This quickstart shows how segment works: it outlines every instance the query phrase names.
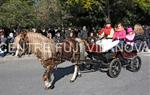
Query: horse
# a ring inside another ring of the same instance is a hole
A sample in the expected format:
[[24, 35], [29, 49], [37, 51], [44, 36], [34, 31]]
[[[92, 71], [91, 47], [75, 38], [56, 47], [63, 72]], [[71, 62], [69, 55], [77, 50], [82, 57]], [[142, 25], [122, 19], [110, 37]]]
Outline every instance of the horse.
[[70, 81], [70, 82], [74, 82], [78, 75], [81, 76], [80, 70], [79, 70], [80, 52], [79, 42], [75, 39], [72, 38], [64, 40], [59, 48], [58, 46], [57, 48], [56, 44], [53, 39], [49, 39], [41, 34], [40, 33], [36, 33], [28, 31], [29, 32], [22, 32], [18, 35], [15, 37], [14, 46], [16, 49], [16, 56], [19, 55], [21, 54], [19, 53], [24, 53], [28, 51], [36, 56], [39, 60], [43, 67], [44, 67], [45, 71], [42, 77], [43, 81], [44, 81], [45, 87], [46, 89], [53, 88], [53, 80], [51, 79], [51, 75], [52, 75], [54, 70], [57, 66], [57, 65], [62, 63], [63, 62], [67, 60], [73, 62], [71, 63], [75, 63], [74, 66], [74, 72], [72, 77]]

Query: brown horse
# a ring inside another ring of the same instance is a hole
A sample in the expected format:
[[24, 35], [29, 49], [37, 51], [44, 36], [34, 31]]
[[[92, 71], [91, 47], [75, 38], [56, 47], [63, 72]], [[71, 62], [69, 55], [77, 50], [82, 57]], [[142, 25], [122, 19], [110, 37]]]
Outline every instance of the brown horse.
[[80, 75], [79, 66], [80, 53], [79, 44], [75, 39], [68, 39], [64, 40], [60, 47], [57, 48], [56, 44], [52, 39], [48, 39], [48, 38], [38, 33], [30, 32], [23, 32], [16, 36], [14, 44], [15, 48], [16, 46], [17, 52], [16, 56], [17, 55], [22, 52], [23, 53], [29, 51], [33, 54], [37, 56], [37, 58], [38, 58], [45, 69], [45, 73], [43, 75], [43, 79], [45, 83], [45, 87], [47, 88], [51, 88], [52, 87], [52, 83], [51, 76], [56, 66], [61, 63], [65, 61], [66, 60], [68, 60], [74, 63], [75, 63], [73, 76], [72, 77], [70, 81], [72, 82], [76, 80], [77, 75]]

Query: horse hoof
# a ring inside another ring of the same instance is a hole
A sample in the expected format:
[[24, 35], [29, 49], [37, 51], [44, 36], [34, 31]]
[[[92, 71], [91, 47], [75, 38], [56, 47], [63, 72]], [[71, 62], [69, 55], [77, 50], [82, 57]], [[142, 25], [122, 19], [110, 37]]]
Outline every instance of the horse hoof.
[[45, 81], [45, 88], [46, 90], [49, 89], [53, 88], [53, 86], [49, 81]]
[[43, 88], [46, 90], [53, 89], [54, 89], [54, 84], [53, 86]]
[[76, 80], [70, 80], [70, 83], [72, 83]]
[[54, 85], [53, 85], [48, 88], [50, 89], [54, 89]]

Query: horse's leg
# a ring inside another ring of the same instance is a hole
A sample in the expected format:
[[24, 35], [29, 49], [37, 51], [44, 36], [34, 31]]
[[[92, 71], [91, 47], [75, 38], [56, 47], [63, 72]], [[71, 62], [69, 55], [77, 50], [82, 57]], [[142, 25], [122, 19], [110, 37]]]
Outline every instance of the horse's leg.
[[78, 63], [78, 76], [81, 77], [82, 76], [81, 73], [80, 68]]
[[45, 73], [43, 75], [43, 80], [45, 84], [45, 88], [48, 89], [53, 87], [52, 84], [53, 80], [51, 80], [51, 76], [54, 69], [54, 66], [52, 65], [48, 65], [46, 68]]
[[15, 53], [15, 56], [18, 56], [19, 52], [19, 45], [17, 45], [17, 49]]
[[76, 65], [78, 64], [74, 65], [74, 72], [72, 77], [70, 81], [70, 82], [74, 82], [77, 76], [78, 72], [78, 65]]
[[74, 67], [74, 72], [72, 77], [70, 81], [70, 82], [74, 82], [77, 76], [81, 76], [81, 74], [79, 66], [79, 58], [80, 60], [79, 55], [76, 55], [77, 59], [76, 58], [76, 63]]
[[15, 54], [15, 56], [18, 56], [19, 50], [17, 50]]

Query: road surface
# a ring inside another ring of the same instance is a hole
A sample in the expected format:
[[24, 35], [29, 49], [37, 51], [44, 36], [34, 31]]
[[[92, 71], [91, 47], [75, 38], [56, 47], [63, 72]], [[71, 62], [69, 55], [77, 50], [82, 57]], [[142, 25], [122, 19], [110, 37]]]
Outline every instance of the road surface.
[[141, 70], [139, 72], [135, 73], [130, 72], [123, 68], [118, 78], [113, 79], [108, 77], [106, 74], [98, 71], [96, 72], [83, 73], [81, 78], [77, 78], [77, 79], [74, 83], [70, 83], [69, 81], [71, 77], [73, 70], [72, 64], [70, 62], [66, 62], [58, 66], [57, 72], [56, 70], [54, 74], [54, 75], [56, 79], [55, 86], [55, 88], [51, 90], [45, 90], [43, 84], [42, 77], [41, 79], [44, 70], [36, 58], [32, 56], [30, 57], [17, 58], [13, 57], [0, 58], [0, 95], [150, 95], [150, 54], [141, 54], [142, 61], [143, 61]]

